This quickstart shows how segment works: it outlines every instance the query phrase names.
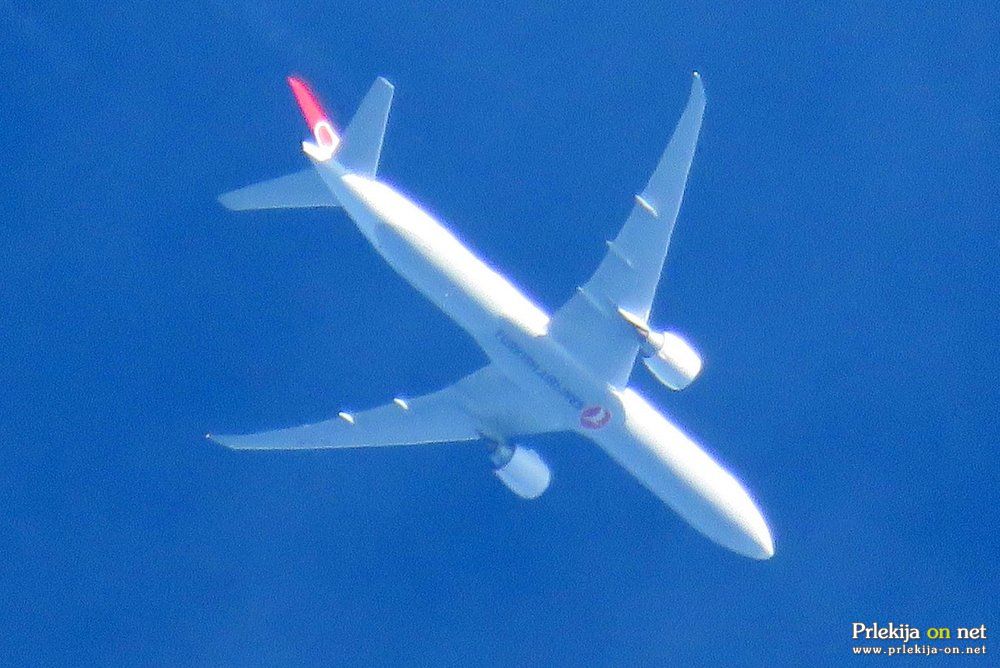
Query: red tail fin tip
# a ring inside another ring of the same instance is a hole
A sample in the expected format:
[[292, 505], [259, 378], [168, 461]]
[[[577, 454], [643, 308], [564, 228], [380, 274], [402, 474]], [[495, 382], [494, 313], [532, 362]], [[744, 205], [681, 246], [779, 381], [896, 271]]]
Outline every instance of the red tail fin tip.
[[326, 113], [306, 83], [297, 77], [289, 76], [287, 80], [290, 86], [302, 113], [314, 136], [318, 145], [332, 151], [336, 146], [339, 140]]

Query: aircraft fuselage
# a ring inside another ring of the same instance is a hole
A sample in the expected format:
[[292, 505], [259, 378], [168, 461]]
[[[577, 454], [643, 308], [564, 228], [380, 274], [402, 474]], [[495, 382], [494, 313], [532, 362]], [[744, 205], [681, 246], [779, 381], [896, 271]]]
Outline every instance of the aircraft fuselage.
[[[429, 214], [385, 183], [341, 170], [335, 162], [317, 162], [316, 168], [335, 196], [365, 236], [393, 268], [476, 340], [492, 362], [531, 399], [533, 404], [563, 425], [596, 443], [646, 487], [707, 537], [734, 551], [757, 559], [773, 555], [773, 541], [758, 507], [736, 479], [633, 389], [614, 387], [598, 379], [548, 334], [549, 315], [478, 257]], [[507, 433], [488, 435], [504, 439], [518, 434]]]

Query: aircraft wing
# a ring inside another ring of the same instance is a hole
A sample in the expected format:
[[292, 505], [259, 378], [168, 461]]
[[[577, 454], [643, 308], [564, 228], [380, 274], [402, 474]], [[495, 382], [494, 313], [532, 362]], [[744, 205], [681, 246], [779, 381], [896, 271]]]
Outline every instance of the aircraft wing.
[[642, 192], [636, 196], [630, 215], [616, 238], [606, 243], [609, 249], [594, 274], [554, 316], [550, 325], [550, 334], [600, 375], [619, 388], [626, 385], [640, 345], [633, 328], [619, 314], [618, 308], [647, 321], [655, 295], [671, 236], [681, 204], [700, 129], [705, 103], [704, 91], [700, 76], [695, 72], [688, 102], [671, 139], [656, 168]]
[[497, 439], [518, 434], [540, 433], [553, 430], [557, 425], [546, 424], [543, 416], [533, 417], [529, 399], [495, 367], [488, 365], [444, 389], [412, 399], [396, 399], [386, 405], [355, 413], [345, 413], [326, 421], [283, 429], [238, 435], [208, 435], [209, 439], [232, 449], [245, 450], [295, 450], [394, 446], [478, 440], [486, 436]]

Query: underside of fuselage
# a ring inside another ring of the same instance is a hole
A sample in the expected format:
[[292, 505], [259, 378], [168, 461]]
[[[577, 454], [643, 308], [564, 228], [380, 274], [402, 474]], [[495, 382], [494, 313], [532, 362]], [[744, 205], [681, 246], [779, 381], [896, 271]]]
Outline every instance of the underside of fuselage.
[[[596, 443], [640, 482], [705, 535], [728, 548], [754, 558], [766, 558], [773, 554], [773, 542], [761, 515], [746, 490], [710, 456], [634, 391], [613, 387], [592, 374], [547, 332], [549, 316], [466, 248], [437, 221], [385, 184], [347, 177], [342, 197], [357, 199], [344, 207], [377, 249], [404, 278], [473, 336], [493, 363], [532, 400], [533, 410], [542, 411], [562, 430], [575, 431]], [[595, 410], [595, 421], [580, 417], [588, 409]], [[499, 433], [493, 438], [514, 439], [517, 433]]]
[[509, 445], [510, 439], [557, 431], [574, 431], [595, 443], [643, 485], [704, 535], [733, 551], [761, 560], [774, 554], [773, 540], [762, 515], [742, 484], [644, 398], [626, 386], [638, 352], [657, 358], [651, 370], [676, 390], [685, 387], [700, 370], [700, 358], [679, 337], [652, 330], [647, 321], [699, 134], [705, 98], [699, 75], [694, 75], [689, 101], [667, 149], [645, 189], [636, 196], [632, 213], [592, 278], [567, 303], [551, 316], [483, 261], [422, 208], [375, 177], [393, 87], [382, 78], [375, 83], [343, 135], [338, 135], [309, 89], [298, 79], [289, 80], [316, 140], [302, 143], [316, 173], [297, 173], [227, 193], [220, 201], [238, 210], [303, 206], [341, 206], [384, 259], [408, 282], [477, 340], [491, 363], [442, 390], [415, 398], [396, 397], [390, 404], [358, 413], [341, 412], [335, 419], [292, 428], [211, 438], [234, 449], [299, 449], [365, 447], [487, 439], [496, 442], [491, 458], [501, 481], [522, 498], [538, 498], [551, 481], [547, 467], [535, 453]]

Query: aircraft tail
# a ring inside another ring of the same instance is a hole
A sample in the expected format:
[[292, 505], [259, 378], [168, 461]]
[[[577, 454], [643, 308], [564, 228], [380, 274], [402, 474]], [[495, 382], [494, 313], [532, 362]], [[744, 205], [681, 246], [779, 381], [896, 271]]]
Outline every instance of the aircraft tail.
[[380, 76], [372, 85], [342, 136], [338, 135], [328, 117], [309, 88], [301, 79], [289, 77], [288, 81], [306, 121], [314, 135], [315, 142], [303, 142], [303, 150], [317, 162], [325, 162], [334, 158], [347, 171], [374, 178], [377, 171], [386, 126], [394, 90], [392, 84]]
[[295, 97], [302, 114], [314, 137], [315, 142], [303, 141], [303, 149], [310, 157], [319, 162], [329, 161], [340, 145], [340, 136], [334, 129], [332, 123], [308, 85], [299, 78], [290, 76], [287, 81]]
[[[297, 77], [289, 77], [288, 81], [300, 109], [313, 135], [313, 141], [302, 141], [303, 151], [317, 163], [335, 162], [346, 171], [374, 178], [377, 172], [387, 121], [394, 90], [392, 84], [380, 77], [374, 82], [342, 135], [338, 133], [328, 115], [306, 83]], [[310, 168], [306, 170], [225, 193], [219, 197], [220, 203], [232, 210], [327, 207], [340, 206], [315, 169]]]

